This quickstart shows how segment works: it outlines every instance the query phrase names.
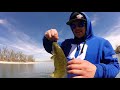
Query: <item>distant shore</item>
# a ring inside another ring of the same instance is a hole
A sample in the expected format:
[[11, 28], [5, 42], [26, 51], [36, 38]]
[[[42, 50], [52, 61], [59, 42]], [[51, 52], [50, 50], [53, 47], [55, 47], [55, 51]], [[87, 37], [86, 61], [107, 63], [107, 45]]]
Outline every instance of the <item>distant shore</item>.
[[0, 61], [0, 64], [36, 64], [40, 62], [12, 62], [4, 61]]
[[[42, 62], [44, 61], [40, 61], [28, 62], [12, 62], [4, 61], [0, 61], [0, 64], [37, 64], [41, 62]], [[46, 62], [46, 61], [45, 60], [45, 62]], [[48, 60], [48, 62], [49, 62], [49, 61]]]

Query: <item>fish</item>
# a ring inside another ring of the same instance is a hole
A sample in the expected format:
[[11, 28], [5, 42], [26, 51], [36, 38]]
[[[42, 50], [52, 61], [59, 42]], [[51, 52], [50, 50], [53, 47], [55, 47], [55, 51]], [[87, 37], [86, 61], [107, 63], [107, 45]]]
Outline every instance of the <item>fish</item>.
[[52, 57], [51, 58], [54, 62], [54, 67], [55, 67], [53, 72], [50, 76], [53, 78], [65, 78], [67, 74], [67, 68], [66, 70], [67, 64], [67, 59], [62, 49], [58, 44], [57, 42], [53, 42], [52, 45]]

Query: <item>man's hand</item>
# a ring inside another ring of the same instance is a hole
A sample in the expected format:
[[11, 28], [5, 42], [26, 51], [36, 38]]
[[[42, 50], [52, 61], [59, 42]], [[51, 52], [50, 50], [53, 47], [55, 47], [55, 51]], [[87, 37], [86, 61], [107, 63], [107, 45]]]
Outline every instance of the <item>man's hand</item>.
[[51, 29], [46, 32], [45, 33], [45, 37], [49, 40], [53, 41], [57, 41], [59, 39], [57, 30], [55, 29]]
[[96, 66], [88, 61], [87, 60], [73, 59], [69, 61], [68, 64], [67, 69], [68, 67], [68, 73], [72, 74], [76, 74], [76, 76], [72, 78], [94, 78], [94, 77], [96, 70]]

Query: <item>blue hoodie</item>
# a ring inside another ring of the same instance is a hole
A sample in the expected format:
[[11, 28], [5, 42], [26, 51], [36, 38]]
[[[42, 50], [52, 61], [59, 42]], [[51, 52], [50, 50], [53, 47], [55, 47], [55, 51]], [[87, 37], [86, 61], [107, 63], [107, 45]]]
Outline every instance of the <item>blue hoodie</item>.
[[[68, 60], [68, 61], [72, 59], [73, 58], [75, 53], [78, 46], [80, 46], [80, 52], [84, 44], [83, 52], [82, 55], [79, 51], [79, 54], [77, 58], [80, 58], [84, 60], [87, 60], [92, 63], [97, 67], [96, 72], [94, 78], [115, 78], [118, 73], [119, 73], [119, 68], [120, 70], [118, 60], [115, 56], [116, 55], [115, 51], [114, 51], [112, 46], [109, 41], [103, 38], [95, 36], [92, 31], [92, 27], [91, 22], [89, 18], [86, 14], [81, 12], [81, 14], [85, 15], [86, 19], [87, 19], [86, 34], [85, 38], [81, 38], [79, 39], [75, 37], [73, 39], [71, 38], [72, 39], [67, 39], [62, 42], [58, 42], [58, 43], [61, 47], [63, 50], [65, 55]], [[45, 49], [48, 53], [51, 53], [52, 49], [52, 42], [54, 41], [49, 41], [45, 36], [43, 39], [43, 45]], [[69, 78], [73, 76], [72, 74], [68, 74], [67, 78], [68, 77]]]

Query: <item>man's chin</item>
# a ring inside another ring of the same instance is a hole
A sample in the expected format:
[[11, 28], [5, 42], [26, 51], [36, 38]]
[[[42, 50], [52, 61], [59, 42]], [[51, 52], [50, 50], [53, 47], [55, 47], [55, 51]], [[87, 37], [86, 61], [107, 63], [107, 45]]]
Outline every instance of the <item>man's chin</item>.
[[82, 38], [84, 36], [78, 35], [75, 36], [78, 38]]

